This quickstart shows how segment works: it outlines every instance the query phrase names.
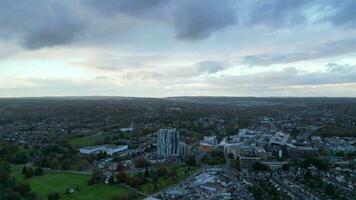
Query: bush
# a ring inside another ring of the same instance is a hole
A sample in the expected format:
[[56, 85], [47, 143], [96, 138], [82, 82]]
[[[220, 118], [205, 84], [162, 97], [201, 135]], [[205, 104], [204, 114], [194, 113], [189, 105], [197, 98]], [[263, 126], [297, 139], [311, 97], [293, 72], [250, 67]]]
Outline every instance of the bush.
[[96, 183], [96, 179], [95, 178], [91, 178], [88, 182], [88, 185], [94, 185]]
[[55, 192], [51, 192], [53, 193], [49, 193], [47, 196], [48, 200], [59, 200], [59, 194]]

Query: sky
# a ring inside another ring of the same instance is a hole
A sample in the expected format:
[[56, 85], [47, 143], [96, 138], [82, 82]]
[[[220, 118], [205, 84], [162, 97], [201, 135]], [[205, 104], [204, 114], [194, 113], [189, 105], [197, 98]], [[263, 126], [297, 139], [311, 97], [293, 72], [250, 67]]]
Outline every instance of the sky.
[[0, 97], [75, 96], [125, 96], [148, 97], [187, 96], [255, 96], [259, 97], [278, 96], [289, 97], [297, 96], [306, 97], [322, 96], [339, 97], [356, 97], [356, 0], [149, 0], [0, 0]]

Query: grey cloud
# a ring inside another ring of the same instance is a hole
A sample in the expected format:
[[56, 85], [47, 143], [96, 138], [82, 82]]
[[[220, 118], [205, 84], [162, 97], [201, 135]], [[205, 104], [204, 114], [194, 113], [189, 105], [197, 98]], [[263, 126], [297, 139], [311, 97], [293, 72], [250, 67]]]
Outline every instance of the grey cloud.
[[[170, 0], [90, 0], [89, 5], [99, 9], [107, 15], [118, 14], [125, 14], [132, 17], [158, 20], [160, 21], [171, 22], [177, 32], [176, 36], [180, 39], [194, 40], [207, 38], [210, 34], [236, 22], [235, 18], [236, 16], [235, 11], [230, 3], [230, 0], [217, 1], [213, 0], [182, 0], [178, 1]], [[88, 2], [84, 1], [87, 5]]]
[[236, 16], [235, 12], [230, 3], [226, 0], [219, 1], [211, 0], [184, 0], [182, 1], [176, 1], [173, 7], [173, 13], [171, 17], [177, 31], [177, 37], [181, 39], [188, 39], [192, 40], [199, 39], [203, 39], [207, 37], [212, 33], [236, 22]]
[[253, 1], [252, 8], [247, 20], [248, 24], [261, 25], [265, 25], [270, 26], [275, 28], [279, 28], [285, 26], [293, 26], [305, 23], [307, 19], [305, 15], [302, 11], [310, 6], [313, 0], [271, 0], [267, 1], [263, 0], [256, 0], [258, 1]]
[[337, 73], [329, 71], [325, 72], [307, 72], [299, 70], [293, 67], [289, 67], [282, 70], [272, 70], [263, 72], [232, 76], [228, 75], [221, 76], [217, 78], [213, 77], [209, 80], [212, 84], [216, 84], [220, 86], [226, 85], [230, 87], [256, 87], [254, 88], [263, 87], [270, 87], [293, 86], [318, 85], [330, 84], [351, 83], [356, 83], [356, 71]]
[[349, 73], [356, 72], [356, 65], [346, 64], [345, 64], [330, 63], [326, 65], [326, 67], [329, 72], [336, 73]]
[[226, 63], [221, 61], [203, 61], [195, 64], [197, 67], [197, 71], [200, 73], [212, 74], [217, 72], [225, 70], [225, 69], [230, 66]]
[[243, 57], [243, 62], [250, 65], [255, 66], [266, 66], [274, 64], [281, 64], [309, 60], [332, 56], [336, 56], [348, 53], [356, 52], [356, 38], [342, 40], [326, 43], [320, 46], [313, 49], [306, 50], [302, 52], [297, 52], [282, 54], [277, 54], [271, 55], [267, 54], [251, 55]]
[[158, 54], [143, 54], [127, 56], [118, 55], [108, 53], [110, 54], [101, 54], [86, 61], [80, 64], [85, 67], [87, 67], [98, 68], [96, 69], [111, 71], [122, 71], [128, 69], [133, 69], [150, 68], [155, 66], [159, 63], [161, 62], [169, 59], [169, 57], [164, 55]]
[[167, 6], [170, 0], [83, 0], [82, 3], [91, 6], [96, 9], [98, 9], [104, 14], [110, 16], [114, 14], [124, 14], [136, 17], [150, 17], [159, 16], [163, 12], [159, 8], [163, 9], [163, 7]]
[[[127, 17], [135, 19], [135, 25], [147, 28], [145, 23], [139, 23], [149, 20], [168, 26], [175, 31], [176, 38], [183, 40], [201, 40], [207, 38], [216, 32], [220, 31], [229, 26], [239, 24], [239, 28], [252, 27], [262, 25], [276, 29], [281, 28], [288, 28], [298, 25], [317, 23], [330, 23], [332, 26], [354, 28], [356, 24], [356, 2], [352, 0], [339, 1], [335, 0], [245, 0], [241, 1], [225, 0], [110, 0], [64, 0], [60, 1], [52, 0], [0, 0], [0, 40], [7, 40], [14, 37], [25, 47], [31, 49], [61, 45], [67, 45], [87, 37], [87, 42], [97, 42], [105, 40], [105, 36], [113, 34], [109, 30], [118, 30], [114, 28], [122, 26], [126, 29], [131, 28], [123, 23], [128, 21]], [[295, 55], [284, 55], [282, 59], [288, 60], [287, 56], [297, 60], [304, 55], [297, 54]], [[95, 25], [104, 24], [99, 35], [95, 35]], [[313, 14], [323, 16], [318, 20], [311, 20]]]
[[0, 0], [0, 35], [6, 36], [21, 41], [26, 48], [34, 49], [44, 47], [49, 47], [69, 43], [73, 41], [85, 26], [84, 22], [76, 12], [75, 7], [75, 3], [70, 4], [70, 1], [66, 1], [40, 0], [36, 1], [20, 0]]
[[336, 0], [332, 0], [332, 5], [335, 11], [332, 15], [325, 17], [325, 21], [326, 20], [330, 21], [333, 24], [337, 26], [354, 27], [356, 27], [356, 11], [355, 13], [356, 7], [356, 1], [352, 0], [346, 0], [340, 1]]
[[[258, 0], [254, 1], [250, 1], [248, 5], [250, 8], [246, 18], [247, 25], [263, 25], [277, 29], [280, 28], [290, 27], [311, 24], [328, 22], [335, 26], [354, 27], [356, 26], [356, 1], [352, 0], [342, 0], [344, 1], [336, 0], [271, 0], [267, 1], [263, 0]], [[317, 19], [312, 19], [316, 15], [320, 15]]]

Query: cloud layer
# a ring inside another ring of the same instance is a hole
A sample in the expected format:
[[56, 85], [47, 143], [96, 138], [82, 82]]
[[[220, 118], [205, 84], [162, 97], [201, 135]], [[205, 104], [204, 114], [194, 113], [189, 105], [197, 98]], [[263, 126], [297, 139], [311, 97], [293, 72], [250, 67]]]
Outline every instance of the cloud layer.
[[[354, 28], [356, 24], [356, 17], [355, 13], [356, 3], [352, 0], [345, 0], [341, 2], [334, 0], [297, 0], [280, 0], [264, 1], [260, 0], [248, 1], [237, 1], [225, 0], [221, 1], [209, 0], [183, 0], [179, 1], [167, 0], [76, 0], [72, 1], [66, 0], [62, 1], [46, 0], [0, 0], [0, 21], [2, 25], [0, 29], [0, 40], [5, 40], [9, 38], [16, 38], [25, 48], [34, 49], [44, 47], [51, 47], [59, 45], [66, 45], [91, 36], [91, 32], [95, 32], [95, 27], [101, 22], [107, 22], [107, 26], [127, 26], [122, 19], [132, 18], [143, 28], [150, 28], [145, 22], [161, 23], [169, 29], [174, 30], [176, 38], [182, 40], [199, 40], [207, 38], [213, 33], [218, 32], [230, 26], [238, 27], [251, 26], [263, 26], [275, 29], [280, 29], [325, 23], [333, 26], [345, 28]], [[110, 32], [103, 32], [101, 36], [112, 35]]]
[[32, 88], [38, 96], [56, 93], [70, 96], [80, 90], [84, 94], [150, 96], [191, 95], [237, 95], [268, 96], [289, 94], [294, 95], [324, 95], [316, 89], [326, 89], [325, 95], [337, 95], [356, 96], [355, 80], [356, 50], [356, 2], [352, 0], [240, 0], [91, 0], [0, 0], [0, 96], [22, 96]]

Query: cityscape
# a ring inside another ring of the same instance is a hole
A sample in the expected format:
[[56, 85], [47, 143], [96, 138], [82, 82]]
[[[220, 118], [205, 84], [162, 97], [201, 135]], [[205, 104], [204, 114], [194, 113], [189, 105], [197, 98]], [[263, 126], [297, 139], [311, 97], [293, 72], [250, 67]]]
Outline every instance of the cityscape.
[[[1, 142], [1, 181], [14, 179], [17, 183], [5, 199], [18, 199], [22, 196], [27, 199], [145, 199], [149, 200], [160, 199], [296, 199], [344, 199], [351, 200], [355, 198], [356, 128], [356, 100], [352, 98], [223, 98], [205, 97], [204, 102], [198, 97], [168, 98], [158, 99], [104, 97], [96, 98], [81, 97], [73, 99], [69, 98], [39, 98], [19, 99], [5, 98], [0, 100], [1, 124], [0, 134]], [[254, 103], [248, 106], [245, 101]]]
[[0, 0], [0, 200], [356, 200], [356, 0]]

